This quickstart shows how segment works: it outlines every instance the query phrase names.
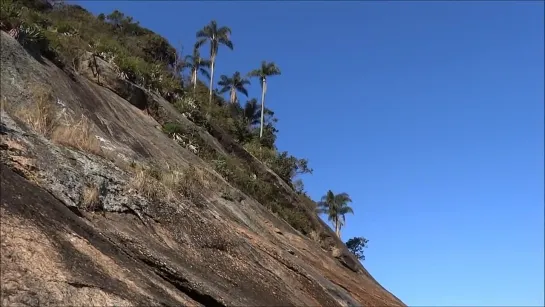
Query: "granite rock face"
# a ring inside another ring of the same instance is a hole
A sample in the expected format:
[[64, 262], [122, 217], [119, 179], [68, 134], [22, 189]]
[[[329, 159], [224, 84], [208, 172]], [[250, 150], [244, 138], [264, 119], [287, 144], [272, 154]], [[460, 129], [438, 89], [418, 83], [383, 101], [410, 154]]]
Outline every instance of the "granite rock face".
[[[295, 205], [302, 205], [293, 191], [275, 174], [218, 130], [204, 131], [180, 114], [164, 99], [118, 77], [106, 61], [99, 61], [103, 78], [99, 81], [86, 67], [71, 76], [45, 59], [37, 60], [26, 52], [14, 39], [1, 32], [1, 96], [3, 108], [0, 127], [1, 173], [1, 306], [22, 305], [137, 306], [405, 306], [402, 302], [378, 284], [318, 217], [308, 213], [317, 235], [314, 239], [304, 235], [270, 212], [261, 204], [232, 186], [190, 150], [183, 147], [159, 129], [162, 119], [173, 120], [194, 130], [201, 140], [223, 155], [234, 155], [252, 165], [256, 175], [284, 189]], [[61, 140], [54, 141], [49, 135], [37, 133], [17, 113], [36, 102], [31, 89], [36, 83], [51, 90], [56, 120], [87, 118], [93, 127], [91, 137], [100, 147], [99, 154], [64, 145]], [[159, 200], [130, 185], [135, 180], [134, 165], [150, 162], [183, 170], [190, 168], [201, 177], [202, 192], [197, 197], [167, 197]], [[85, 205], [90, 186], [95, 191], [93, 208]], [[152, 117], [147, 110], [151, 105], [158, 116]], [[224, 198], [226, 191], [238, 197]], [[88, 55], [81, 62], [92, 60]]]

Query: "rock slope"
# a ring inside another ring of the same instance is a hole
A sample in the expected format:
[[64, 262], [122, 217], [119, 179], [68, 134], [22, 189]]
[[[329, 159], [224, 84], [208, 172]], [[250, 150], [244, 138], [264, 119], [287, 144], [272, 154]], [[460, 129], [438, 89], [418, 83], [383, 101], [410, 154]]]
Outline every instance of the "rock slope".
[[[223, 155], [235, 155], [253, 167], [255, 175], [282, 189], [295, 206], [304, 206], [293, 191], [271, 171], [218, 130], [204, 131], [180, 114], [167, 101], [118, 77], [111, 66], [99, 59], [102, 80], [98, 80], [87, 68], [72, 73], [61, 69], [45, 59], [30, 55], [14, 39], [1, 32], [1, 91], [2, 107], [0, 131], [1, 167], [1, 306], [22, 305], [159, 306], [406, 306], [375, 281], [322, 221], [309, 211], [307, 215], [313, 226], [313, 234], [302, 234], [250, 197], [233, 187], [210, 166], [194, 154], [195, 147], [185, 148], [160, 130], [162, 119], [167, 118], [193, 130], [200, 141]], [[180, 185], [186, 196], [170, 195], [164, 187], [153, 183], [137, 165], [156, 164], [184, 179]], [[90, 60], [90, 54], [81, 58], [83, 64]], [[61, 130], [62, 122], [71, 123]]]

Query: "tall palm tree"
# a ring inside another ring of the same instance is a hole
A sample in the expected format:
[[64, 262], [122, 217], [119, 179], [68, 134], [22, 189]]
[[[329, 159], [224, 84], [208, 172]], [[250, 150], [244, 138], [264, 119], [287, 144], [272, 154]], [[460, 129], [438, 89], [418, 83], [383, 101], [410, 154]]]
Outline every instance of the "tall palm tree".
[[196, 36], [198, 40], [195, 46], [198, 48], [205, 44], [208, 40], [210, 43], [210, 57], [211, 65], [209, 89], [209, 105], [211, 106], [212, 101], [213, 87], [213, 83], [215, 66], [215, 62], [219, 47], [219, 45], [224, 45], [233, 51], [233, 45], [231, 39], [230, 41], [231, 29], [225, 26], [221, 27], [218, 27], [217, 22], [213, 20], [201, 30], [197, 31]]
[[250, 84], [249, 80], [241, 76], [240, 72], [236, 71], [231, 78], [221, 74], [219, 83], [217, 84], [222, 87], [219, 91], [220, 94], [223, 94], [230, 91], [230, 103], [233, 104], [238, 102], [237, 92], [243, 93], [248, 98], [248, 92], [245, 86]]
[[328, 216], [328, 220], [333, 222], [335, 228], [335, 232], [340, 239], [341, 236], [341, 229], [345, 223], [345, 215], [349, 213], [354, 214], [353, 210], [348, 204], [352, 201], [347, 193], [334, 194], [330, 189], [321, 199], [318, 203], [318, 212], [326, 214]]
[[263, 60], [260, 68], [252, 71], [247, 75], [250, 77], [255, 77], [259, 78], [261, 85], [262, 90], [261, 105], [262, 105], [261, 112], [260, 136], [261, 139], [263, 135], [264, 119], [264, 114], [265, 106], [264, 108], [265, 100], [265, 96], [267, 89], [267, 77], [281, 74], [279, 67], [273, 62], [269, 63]]
[[201, 57], [198, 49], [196, 46], [193, 50], [193, 54], [185, 56], [184, 62], [185, 68], [189, 68], [191, 72], [191, 85], [192, 83], [194, 94], [196, 90], [197, 80], [197, 76], [199, 72], [203, 75], [210, 80], [210, 75], [207, 68], [210, 68], [211, 62], [210, 60], [205, 59]]

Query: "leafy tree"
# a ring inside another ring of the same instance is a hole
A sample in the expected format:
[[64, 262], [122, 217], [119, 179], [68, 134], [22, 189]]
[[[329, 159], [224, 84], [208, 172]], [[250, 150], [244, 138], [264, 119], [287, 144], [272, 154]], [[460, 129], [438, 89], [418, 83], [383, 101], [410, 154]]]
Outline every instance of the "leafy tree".
[[142, 50], [144, 54], [144, 59], [149, 62], [159, 62], [164, 63], [171, 66], [175, 64], [176, 55], [176, 51], [169, 43], [166, 39], [156, 34], [147, 34], [138, 39], [140, 39], [143, 41], [143, 45]]
[[334, 194], [330, 189], [321, 199], [318, 203], [318, 212], [328, 215], [328, 220], [332, 222], [335, 228], [335, 232], [340, 239], [341, 236], [341, 229], [345, 222], [345, 215], [349, 213], [354, 213], [352, 208], [348, 204], [352, 201], [347, 193]]
[[213, 84], [215, 64], [216, 58], [218, 51], [220, 45], [224, 45], [233, 51], [233, 44], [231, 40], [230, 41], [231, 29], [225, 26], [221, 27], [218, 27], [217, 22], [213, 20], [201, 30], [197, 31], [196, 36], [198, 40], [195, 47], [199, 48], [207, 42], [210, 42], [210, 57], [211, 65], [209, 89], [209, 104], [212, 105]]
[[[133, 17], [127, 16], [123, 13], [118, 10], [114, 10], [113, 12], [105, 16], [105, 21], [109, 23], [113, 28], [116, 32], [127, 35], [132, 35], [137, 36], [145, 33], [149, 34], [153, 34], [153, 32], [145, 30], [139, 26], [139, 22], [133, 22]], [[103, 17], [104, 16], [100, 16], [99, 19]], [[158, 36], [157, 33], [153, 35]]]
[[350, 239], [345, 243], [347, 247], [357, 258], [361, 260], [365, 260], [365, 257], [363, 252], [364, 248], [368, 248], [367, 247], [368, 240], [363, 237], [355, 237]]
[[210, 80], [210, 75], [207, 69], [211, 67], [211, 61], [201, 58], [199, 50], [196, 45], [193, 50], [193, 54], [185, 56], [185, 67], [190, 69], [191, 73], [191, 85], [192, 83], [194, 93], [195, 93], [197, 84], [197, 79], [198, 73], [200, 73]]
[[[266, 61], [263, 61], [260, 68], [252, 71], [247, 75], [251, 77], [255, 77], [259, 78], [261, 85], [262, 90], [261, 105], [264, 106], [265, 104], [265, 96], [267, 89], [267, 77], [281, 74], [281, 72], [274, 62], [267, 63]], [[260, 137], [261, 139], [263, 135], [264, 123], [264, 108], [262, 108], [261, 116]]]
[[220, 76], [220, 80], [217, 84], [222, 87], [219, 91], [220, 94], [223, 94], [230, 91], [230, 104], [238, 103], [237, 91], [241, 93], [248, 97], [248, 92], [245, 86], [250, 84], [250, 81], [248, 79], [241, 77], [240, 72], [236, 71], [231, 78], [224, 75]]
[[106, 20], [114, 27], [116, 28], [120, 28], [125, 18], [125, 17], [124, 13], [123, 13], [118, 10], [114, 10], [114, 11], [106, 16]]
[[299, 159], [291, 155], [286, 151], [285, 151], [278, 154], [275, 158], [273, 162], [272, 169], [285, 181], [291, 185], [294, 179], [297, 175], [303, 174], [312, 173], [312, 169], [308, 167], [308, 160], [304, 159]]
[[296, 179], [292, 184], [293, 187], [296, 193], [301, 195], [305, 195], [305, 189], [303, 181], [300, 179]]

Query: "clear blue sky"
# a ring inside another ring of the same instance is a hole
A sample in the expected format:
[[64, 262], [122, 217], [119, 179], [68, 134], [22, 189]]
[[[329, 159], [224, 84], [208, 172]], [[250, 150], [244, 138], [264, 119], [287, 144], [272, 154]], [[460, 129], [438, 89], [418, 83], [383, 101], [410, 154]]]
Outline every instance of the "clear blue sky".
[[[235, 51], [220, 47], [216, 75], [253, 70], [264, 60], [277, 62], [284, 74], [269, 81], [268, 105], [279, 116], [279, 148], [300, 157], [308, 158], [315, 173], [305, 177], [307, 191], [316, 200], [329, 189], [351, 194], [356, 215], [348, 216], [342, 239], [362, 235], [370, 240], [364, 264], [379, 282], [410, 306], [508, 305], [544, 306], [544, 270], [544, 2], [503, 1], [417, 2], [182, 2], [88, 1], [81, 4], [95, 13], [108, 13], [117, 8], [175, 43], [182, 41], [188, 53], [195, 40], [195, 32], [213, 19], [232, 28]], [[250, 92], [252, 97], [259, 97], [259, 87], [255, 80]]]

